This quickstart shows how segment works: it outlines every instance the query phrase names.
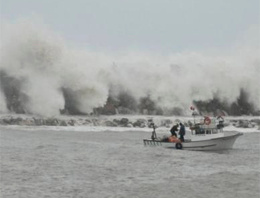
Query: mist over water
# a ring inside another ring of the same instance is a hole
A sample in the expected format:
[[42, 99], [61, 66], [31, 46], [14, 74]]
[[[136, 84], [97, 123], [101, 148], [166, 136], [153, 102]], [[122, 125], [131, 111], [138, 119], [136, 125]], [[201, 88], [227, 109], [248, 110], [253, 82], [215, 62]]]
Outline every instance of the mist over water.
[[[247, 100], [255, 110], [260, 110], [260, 88], [259, 84], [260, 70], [259, 45], [252, 42], [247, 42], [247, 36], [243, 38], [243, 44], [232, 46], [232, 50], [220, 53], [185, 52], [166, 55], [151, 54], [142, 52], [127, 52], [115, 54], [107, 54], [100, 52], [94, 52], [72, 48], [58, 35], [42, 24], [38, 24], [28, 21], [23, 21], [11, 24], [6, 22], [2, 24], [1, 40], [0, 85], [0, 112], [12, 111], [18, 113], [29, 113], [50, 116], [60, 114], [60, 110], [66, 109], [70, 112], [91, 113], [94, 108], [103, 107], [111, 98], [120, 102], [122, 93], [126, 93], [129, 103], [129, 98], [136, 103], [135, 106], [140, 107], [140, 101], [145, 98], [154, 103], [156, 107], [166, 111], [170, 109], [179, 108], [185, 112], [194, 101], [209, 101], [215, 98], [229, 106], [240, 98], [242, 89], [246, 94]], [[258, 28], [250, 36], [248, 40], [252, 41], [252, 35], [257, 39]]]

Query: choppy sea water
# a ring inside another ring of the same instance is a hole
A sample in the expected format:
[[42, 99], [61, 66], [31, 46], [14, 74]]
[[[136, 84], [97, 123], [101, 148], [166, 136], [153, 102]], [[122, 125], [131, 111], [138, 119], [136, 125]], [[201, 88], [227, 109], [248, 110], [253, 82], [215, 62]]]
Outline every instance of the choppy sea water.
[[260, 193], [260, 133], [247, 133], [237, 139], [232, 150], [217, 152], [206, 152], [177, 150], [158, 147], [144, 147], [142, 139], [151, 136], [146, 132], [137, 131], [127, 132], [118, 132], [114, 131], [104, 132], [89, 132], [41, 130], [25, 130], [1, 128], [1, 198], [29, 198], [42, 197], [61, 198], [71, 197], [80, 198], [127, 197], [154, 198], [183, 197], [187, 198], [192, 197], [207, 198], [211, 197], [232, 198], [259, 197]]

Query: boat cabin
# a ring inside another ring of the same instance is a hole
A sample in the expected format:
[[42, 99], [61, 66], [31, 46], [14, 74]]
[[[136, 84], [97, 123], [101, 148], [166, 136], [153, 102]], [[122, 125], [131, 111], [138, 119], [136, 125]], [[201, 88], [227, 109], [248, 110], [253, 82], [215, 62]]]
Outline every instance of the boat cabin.
[[209, 139], [213, 138], [222, 137], [224, 136], [223, 130], [224, 124], [223, 126], [223, 121], [217, 121], [213, 119], [209, 122], [205, 122], [205, 118], [204, 120], [194, 124], [194, 125], [190, 127], [191, 131], [191, 139], [194, 141], [204, 139]]
[[196, 135], [211, 134], [216, 134], [222, 132], [223, 132], [223, 128], [218, 128], [214, 126], [209, 126], [198, 124], [199, 125], [195, 125], [195, 126], [190, 128], [192, 133], [192, 135]]

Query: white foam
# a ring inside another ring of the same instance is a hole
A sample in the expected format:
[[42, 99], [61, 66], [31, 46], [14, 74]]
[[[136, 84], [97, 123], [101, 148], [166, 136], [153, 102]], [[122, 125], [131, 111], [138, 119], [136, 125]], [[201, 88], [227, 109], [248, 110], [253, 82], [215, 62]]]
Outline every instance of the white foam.
[[[236, 101], [242, 87], [249, 92], [250, 101], [254, 103], [256, 107], [260, 109], [259, 102], [260, 89], [259, 82], [259, 49], [255, 46], [246, 46], [240, 45], [239, 50], [234, 50], [226, 53], [210, 54], [199, 52], [183, 52], [166, 55], [161, 55], [144, 52], [130, 52], [119, 54], [105, 54], [101, 52], [91, 52], [87, 50], [80, 50], [69, 47], [61, 37], [53, 32], [45, 25], [27, 20], [16, 22], [2, 24], [1, 56], [0, 69], [5, 71], [10, 76], [21, 81], [21, 92], [28, 96], [26, 103], [27, 111], [36, 114], [51, 116], [59, 114], [59, 109], [64, 107], [64, 100], [61, 88], [73, 89], [75, 106], [82, 112], [89, 113], [96, 107], [101, 107], [105, 104], [110, 92], [116, 94], [123, 90], [137, 99], [149, 95], [159, 108], [168, 109], [176, 107], [187, 109], [191, 105], [193, 100], [210, 100], [217, 94], [219, 98], [231, 102]], [[0, 106], [4, 105], [4, 97], [0, 95]]]

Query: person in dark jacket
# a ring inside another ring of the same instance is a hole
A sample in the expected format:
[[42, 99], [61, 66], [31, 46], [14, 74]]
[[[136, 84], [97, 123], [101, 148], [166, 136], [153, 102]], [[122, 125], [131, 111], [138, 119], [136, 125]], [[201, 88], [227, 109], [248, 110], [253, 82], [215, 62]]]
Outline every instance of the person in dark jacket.
[[177, 133], [176, 133], [178, 130], [178, 126], [180, 125], [177, 124], [173, 126], [170, 131], [172, 135], [173, 136], [177, 137]]
[[182, 142], [186, 141], [184, 139], [185, 131], [185, 127], [181, 122], [180, 124], [180, 128], [179, 132], [180, 138], [179, 138]]

